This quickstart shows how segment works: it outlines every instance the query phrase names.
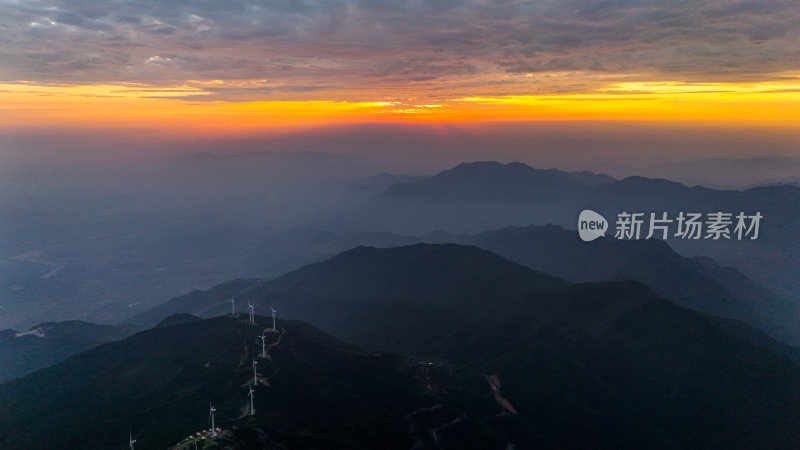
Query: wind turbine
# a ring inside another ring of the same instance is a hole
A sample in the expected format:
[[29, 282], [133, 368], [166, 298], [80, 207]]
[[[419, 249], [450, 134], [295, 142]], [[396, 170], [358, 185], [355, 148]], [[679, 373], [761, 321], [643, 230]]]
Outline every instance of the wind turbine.
[[134, 445], [137, 441], [133, 439], [132, 438], [132, 432], [129, 431], [129, 444], [130, 450], [134, 450]]
[[273, 324], [273, 332], [277, 331], [276, 330], [276, 309], [273, 307], [271, 307], [272, 318]]
[[254, 390], [252, 389], [252, 385], [248, 384], [249, 391], [248, 396], [250, 399], [250, 411], [249, 415], [253, 416], [255, 414], [254, 409]]
[[210, 410], [209, 414], [209, 418], [211, 423], [211, 433], [212, 437], [216, 437], [217, 436], [214, 417], [214, 413], [216, 410], [213, 405], [209, 403]]
[[253, 324], [254, 324], [254, 311], [255, 305], [251, 304], [248, 301], [248, 307], [250, 310], [250, 323]]
[[266, 358], [267, 357], [265, 349], [265, 335], [263, 330], [261, 336], [259, 336], [262, 342], [262, 358]]
[[236, 299], [232, 298], [229, 300], [232, 306], [232, 316], [236, 317], [235, 310], [235, 300]]
[[257, 384], [257, 376], [256, 367], [258, 363], [257, 362], [254, 358], [253, 360], [254, 380], [254, 384], [258, 385]]

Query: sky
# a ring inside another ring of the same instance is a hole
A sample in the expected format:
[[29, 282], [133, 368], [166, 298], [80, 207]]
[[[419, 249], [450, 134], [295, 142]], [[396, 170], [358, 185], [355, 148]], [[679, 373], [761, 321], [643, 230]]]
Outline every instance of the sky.
[[[145, 273], [109, 270], [109, 261], [129, 261], [131, 256], [161, 267], [159, 252], [172, 253], [175, 243], [193, 247], [185, 232], [207, 245], [228, 246], [227, 235], [203, 236], [232, 225], [253, 233], [237, 235], [248, 246], [271, 230], [326, 221], [326, 213], [349, 207], [353, 193], [368, 195], [370, 190], [351, 189], [353, 181], [382, 173], [431, 175], [467, 160], [521, 161], [535, 167], [595, 171], [621, 178], [632, 175], [663, 177], [692, 184], [739, 188], [774, 182], [800, 182], [800, 2], [796, 0], [394, 0], [181, 0], [0, 0], [0, 227], [0, 258], [37, 250], [68, 267], [88, 267], [116, 293], [115, 275]], [[195, 274], [222, 273], [210, 265]], [[201, 286], [173, 286], [176, 294]]]
[[682, 122], [713, 126], [738, 125], [762, 129], [796, 130], [800, 124], [800, 5], [796, 0], [733, 1], [664, 1], [608, 0], [498, 1], [466, 0], [395, 1], [295, 0], [260, 2], [217, 0], [172, 2], [158, 1], [0, 0], [0, 133], [46, 129], [86, 129], [159, 130], [167, 134], [230, 135], [365, 123], [466, 124], [488, 122], [587, 121]]

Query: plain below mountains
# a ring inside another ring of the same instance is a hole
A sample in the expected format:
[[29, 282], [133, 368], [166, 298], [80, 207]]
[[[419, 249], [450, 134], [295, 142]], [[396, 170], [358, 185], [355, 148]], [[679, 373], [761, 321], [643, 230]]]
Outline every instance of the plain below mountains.
[[61, 361], [74, 354], [91, 348], [109, 341], [120, 339], [140, 329], [139, 327], [130, 324], [118, 325], [101, 325], [80, 321], [67, 321], [63, 322], [50, 322], [37, 325], [24, 332], [9, 329], [0, 331], [0, 383]]

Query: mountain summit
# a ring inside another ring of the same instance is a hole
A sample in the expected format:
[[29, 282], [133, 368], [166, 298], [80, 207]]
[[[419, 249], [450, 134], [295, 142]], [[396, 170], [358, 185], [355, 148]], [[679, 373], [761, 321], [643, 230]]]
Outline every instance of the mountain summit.
[[[721, 329], [717, 321], [681, 307], [653, 293], [641, 283], [627, 281], [572, 284], [509, 261], [474, 246], [421, 244], [387, 249], [360, 247], [253, 287], [236, 298], [259, 306], [276, 305], [281, 316], [305, 320], [368, 351], [391, 351], [423, 361], [440, 361], [464, 374], [493, 374], [502, 379], [503, 392], [521, 419], [531, 423], [557, 447], [676, 448], [782, 448], [800, 439], [794, 419], [800, 412], [800, 371], [786, 358], [739, 340]], [[209, 299], [196, 307], [224, 314], [228, 309], [227, 298]], [[186, 305], [179, 299], [173, 305]]]

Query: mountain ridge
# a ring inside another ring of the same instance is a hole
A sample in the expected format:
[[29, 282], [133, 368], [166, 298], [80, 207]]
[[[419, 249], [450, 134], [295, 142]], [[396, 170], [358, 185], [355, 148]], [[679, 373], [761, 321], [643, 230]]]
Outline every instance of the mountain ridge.
[[[486, 428], [486, 415], [467, 414], [463, 427], [484, 429], [483, 438], [509, 436], [498, 448], [541, 441], [557, 448], [707, 448], [711, 445], [728, 448], [784, 448], [800, 441], [800, 433], [793, 420], [800, 411], [800, 369], [786, 358], [724, 334], [712, 320], [657, 296], [640, 282], [624, 281], [571, 284], [471, 246], [421, 244], [389, 249], [362, 247], [256, 286], [236, 299], [255, 303], [257, 309], [277, 305], [280, 329], [286, 318], [305, 320], [343, 341], [403, 366], [405, 359], [385, 352], [397, 353], [415, 359], [414, 367], [450, 367], [459, 382], [445, 390], [464, 403], [463, 392], [484, 412], [488, 406], [477, 398], [513, 405], [502, 421]], [[246, 324], [245, 318], [222, 317], [149, 330], [76, 356], [56, 366], [0, 386], [0, 418], [7, 417], [11, 408], [31, 408], [27, 414], [49, 407], [31, 400], [29, 384], [50, 386], [57, 379], [81, 379], [64, 368], [75, 367], [94, 375], [77, 393], [86, 395], [108, 376], [122, 383], [99, 388], [131, 387], [146, 399], [152, 393], [153, 408], [178, 407], [172, 392], [188, 389], [214, 396], [217, 388], [205, 385], [190, 371], [216, 371], [224, 359], [225, 379], [233, 375], [243, 384], [252, 374], [247, 351], [261, 351], [255, 337], [272, 320], [258, 315], [256, 328]], [[269, 392], [289, 396], [280, 401], [270, 397], [271, 414], [299, 416], [337, 405], [317, 399], [319, 386], [331, 386], [335, 358], [299, 348], [291, 353], [269, 352], [280, 369]], [[362, 383], [398, 373], [381, 364], [357, 372], [359, 381], [344, 391], [328, 391], [329, 398], [348, 398], [356, 392], [378, 392], [386, 405], [401, 405], [389, 415], [370, 413], [371, 420], [383, 421], [402, 438], [403, 449], [414, 444], [406, 423], [398, 428], [398, 412], [414, 410], [418, 392], [392, 382], [376, 391]], [[196, 306], [209, 313], [229, 314], [227, 298], [196, 297], [210, 302]], [[202, 327], [210, 323], [229, 330], [229, 337], [244, 333], [244, 341], [216, 338]], [[197, 412], [184, 426], [203, 421], [208, 399], [194, 400], [190, 409]], [[231, 404], [219, 403], [220, 418], [242, 413], [243, 397]], [[294, 421], [267, 434], [272, 439], [288, 443]], [[338, 417], [358, 424], [364, 417], [360, 413], [339, 411]], [[177, 359], [186, 374], [168, 362], [185, 351], [192, 355], [190, 362]], [[300, 383], [279, 386], [280, 376], [293, 366], [301, 372], [282, 380]], [[316, 395], [308, 404], [290, 401], [305, 392]], [[361, 427], [353, 434], [340, 429], [350, 439], [355, 435], [376, 436]], [[487, 375], [493, 390], [475, 380], [475, 374]], [[332, 430], [317, 422], [305, 422], [315, 430]], [[477, 448], [496, 448], [476, 438]], [[145, 434], [168, 433], [148, 426]], [[117, 366], [123, 375], [103, 374]], [[294, 363], [277, 362], [281, 354]], [[534, 436], [519, 434], [522, 430], [534, 430]], [[431, 402], [421, 401], [419, 408], [431, 407]], [[151, 368], [142, 373], [138, 361]], [[89, 356], [93, 363], [78, 363]], [[91, 408], [96, 399], [80, 408]], [[149, 356], [136, 357], [146, 349]], [[26, 432], [12, 426], [12, 432]]]
[[[256, 315], [256, 327], [241, 318], [221, 317], [151, 329], [117, 342], [105, 344], [0, 387], [0, 419], [5, 425], [0, 431], [2, 448], [115, 448], [125, 443], [131, 428], [139, 446], [152, 448], [181, 443], [187, 449], [197, 440], [207, 449], [211, 440], [223, 447], [233, 443], [241, 448], [407, 448], [418, 442], [426, 444], [421, 448], [433, 448], [429, 432], [415, 423], [425, 420], [443, 425], [463, 414], [489, 415], [501, 409], [487, 396], [488, 386], [463, 393], [438, 393], [429, 386], [449, 386], [449, 375], [438, 376], [432, 369], [389, 354], [367, 354], [303, 322], [280, 320], [278, 332], [266, 334], [270, 343], [267, 357], [253, 354], [261, 349], [256, 338], [271, 318]], [[477, 440], [466, 448], [504, 448], [494, 442], [504, 437], [501, 429], [478, 416], [468, 422], [467, 428]], [[248, 415], [247, 386], [254, 376], [250, 361], [255, 357], [258, 362], [258, 383], [254, 385], [255, 416]], [[216, 409], [216, 425], [222, 429], [216, 439], [207, 434], [209, 400]], [[425, 409], [438, 406], [445, 418], [426, 417]], [[440, 440], [461, 447], [463, 438], [440, 436]], [[41, 410], [48, 410], [48, 421], [35, 420]], [[500, 421], [512, 425], [519, 421], [511, 417]], [[420, 411], [419, 418], [406, 417], [412, 411]]]

